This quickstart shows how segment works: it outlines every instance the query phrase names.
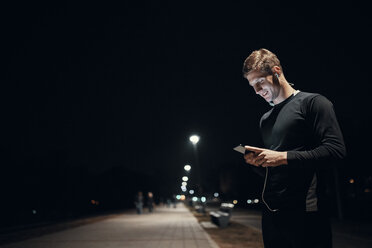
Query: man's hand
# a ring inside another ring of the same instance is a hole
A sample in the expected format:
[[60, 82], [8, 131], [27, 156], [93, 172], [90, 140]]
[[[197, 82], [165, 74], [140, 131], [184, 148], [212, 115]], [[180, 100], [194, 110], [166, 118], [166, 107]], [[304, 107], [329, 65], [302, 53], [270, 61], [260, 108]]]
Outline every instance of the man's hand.
[[287, 164], [287, 152], [281, 152], [250, 146], [245, 146], [245, 149], [252, 152], [249, 153], [244, 155], [245, 162], [250, 164], [259, 167], [257, 166], [268, 167], [275, 167], [280, 165]]

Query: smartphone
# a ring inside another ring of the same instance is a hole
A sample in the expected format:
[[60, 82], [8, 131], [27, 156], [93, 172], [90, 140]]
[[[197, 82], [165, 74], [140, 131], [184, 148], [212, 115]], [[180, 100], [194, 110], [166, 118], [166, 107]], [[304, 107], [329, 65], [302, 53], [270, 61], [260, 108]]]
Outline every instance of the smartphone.
[[234, 150], [240, 153], [245, 154], [251, 153], [254, 151], [246, 150], [244, 146], [240, 144], [240, 145], [237, 146], [233, 148]]

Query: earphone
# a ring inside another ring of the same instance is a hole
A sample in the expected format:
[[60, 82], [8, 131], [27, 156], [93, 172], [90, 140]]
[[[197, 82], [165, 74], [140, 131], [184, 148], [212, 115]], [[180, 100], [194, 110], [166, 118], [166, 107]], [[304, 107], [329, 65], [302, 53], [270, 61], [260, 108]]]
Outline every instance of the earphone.
[[[274, 73], [277, 78], [279, 79], [279, 74], [278, 73]], [[292, 83], [288, 83], [289, 85], [293, 87], [295, 85]]]

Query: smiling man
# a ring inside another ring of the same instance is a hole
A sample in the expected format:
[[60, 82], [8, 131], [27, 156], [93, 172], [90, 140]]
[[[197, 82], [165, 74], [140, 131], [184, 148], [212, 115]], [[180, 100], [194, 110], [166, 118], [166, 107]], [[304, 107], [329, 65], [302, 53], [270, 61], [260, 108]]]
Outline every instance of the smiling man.
[[247, 152], [244, 157], [246, 162], [251, 165], [264, 176], [264, 183], [262, 191], [262, 201], [264, 205], [262, 218], [263, 240], [266, 248], [281, 248], [332, 247], [332, 239], [330, 223], [324, 209], [325, 187], [326, 183], [325, 176], [331, 168], [334, 161], [345, 157], [346, 152], [342, 134], [331, 102], [321, 94], [303, 92], [294, 89], [292, 84], [286, 80], [279, 60], [275, 54], [266, 49], [260, 49], [251, 53], [245, 61], [243, 67], [243, 74], [258, 95], [265, 99], [273, 107], [260, 119], [260, 129], [265, 148], [245, 146]]

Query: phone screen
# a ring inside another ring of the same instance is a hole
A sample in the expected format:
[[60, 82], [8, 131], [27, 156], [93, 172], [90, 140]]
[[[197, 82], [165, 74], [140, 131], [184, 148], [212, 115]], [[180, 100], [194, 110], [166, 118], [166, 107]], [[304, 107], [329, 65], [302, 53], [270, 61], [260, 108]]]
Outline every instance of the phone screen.
[[233, 148], [233, 149], [238, 152], [244, 154], [252, 153], [254, 151], [246, 150], [244, 146], [240, 145], [237, 146]]

